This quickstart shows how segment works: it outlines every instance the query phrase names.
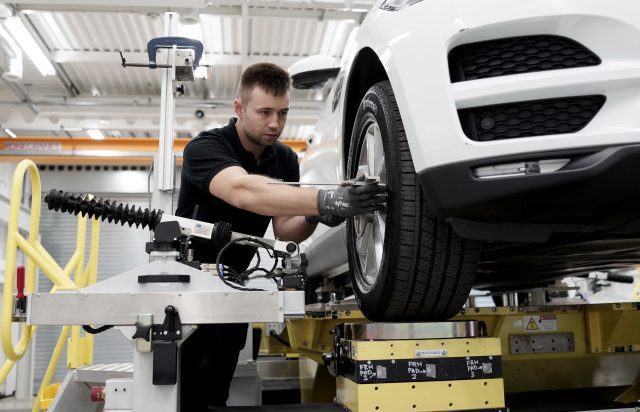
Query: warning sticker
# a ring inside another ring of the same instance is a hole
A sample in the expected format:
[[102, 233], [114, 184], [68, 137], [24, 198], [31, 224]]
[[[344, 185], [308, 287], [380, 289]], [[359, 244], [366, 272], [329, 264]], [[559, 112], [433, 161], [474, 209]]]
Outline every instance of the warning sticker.
[[529, 320], [527, 321], [525, 330], [531, 331], [540, 329], [537, 324], [536, 319], [535, 321], [534, 317], [529, 317]]
[[537, 316], [527, 316], [523, 317], [523, 327], [526, 332], [549, 331], [553, 331], [557, 330], [557, 320], [556, 315], [541, 315]]

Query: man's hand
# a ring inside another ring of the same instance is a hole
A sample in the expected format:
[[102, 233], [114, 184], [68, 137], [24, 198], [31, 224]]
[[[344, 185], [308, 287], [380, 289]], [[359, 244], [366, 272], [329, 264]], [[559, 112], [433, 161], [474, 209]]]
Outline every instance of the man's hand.
[[369, 184], [350, 186], [340, 186], [335, 189], [329, 190], [319, 190], [317, 197], [317, 205], [320, 216], [329, 215], [335, 215], [344, 218], [356, 216], [383, 209], [386, 201], [386, 186], [382, 186], [375, 182]]
[[329, 227], [335, 227], [339, 225], [345, 221], [345, 218], [335, 215], [310, 216], [309, 215], [304, 217], [308, 223], [313, 224], [321, 223]]

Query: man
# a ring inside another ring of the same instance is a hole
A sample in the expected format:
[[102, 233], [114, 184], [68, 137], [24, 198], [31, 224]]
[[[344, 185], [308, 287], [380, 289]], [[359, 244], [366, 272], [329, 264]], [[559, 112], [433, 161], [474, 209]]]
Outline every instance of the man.
[[[287, 72], [273, 64], [261, 63], [248, 67], [242, 75], [233, 105], [236, 116], [226, 126], [201, 133], [185, 147], [181, 187], [176, 215], [211, 222], [230, 222], [233, 231], [263, 237], [272, 218], [275, 237], [281, 239], [299, 242], [307, 238], [314, 230], [318, 222], [334, 226], [342, 222], [345, 218], [379, 210], [385, 201], [383, 189], [376, 185], [352, 187], [338, 187], [332, 190], [321, 190], [280, 185], [268, 185], [275, 179], [285, 181], [299, 181], [298, 156], [288, 147], [278, 142], [285, 125], [289, 108], [290, 79]], [[223, 325], [202, 325], [183, 343], [181, 353], [181, 411], [206, 411], [208, 407], [225, 405], [239, 353], [246, 341], [247, 324], [227, 324]], [[255, 253], [255, 249], [236, 245], [225, 252], [222, 262], [240, 274], [247, 268]], [[218, 250], [205, 243], [194, 240], [194, 259], [203, 262], [215, 262]]]

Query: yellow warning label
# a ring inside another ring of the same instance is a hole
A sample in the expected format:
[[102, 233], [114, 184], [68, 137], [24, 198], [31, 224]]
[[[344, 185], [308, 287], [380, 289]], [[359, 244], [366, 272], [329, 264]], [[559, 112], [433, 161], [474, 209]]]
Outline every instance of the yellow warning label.
[[539, 330], [538, 324], [537, 323], [534, 317], [529, 317], [529, 319], [526, 325], [525, 331], [526, 330], [530, 331], [535, 330]]

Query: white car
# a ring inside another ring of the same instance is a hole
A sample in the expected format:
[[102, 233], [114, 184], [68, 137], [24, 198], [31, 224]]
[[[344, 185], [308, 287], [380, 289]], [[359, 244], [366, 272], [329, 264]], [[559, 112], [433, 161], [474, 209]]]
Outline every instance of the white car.
[[302, 181], [336, 182], [362, 175], [379, 176], [390, 192], [386, 212], [348, 220], [345, 226], [317, 235], [308, 250], [312, 274], [321, 274], [343, 263], [348, 255], [350, 282], [364, 314], [374, 320], [414, 320], [445, 319], [455, 314], [465, 302], [471, 287], [511, 288], [527, 286], [569, 274], [576, 275], [640, 262], [640, 204], [636, 184], [640, 175], [640, 3], [628, 0], [538, 0], [532, 3], [509, 0], [387, 0], [376, 3], [349, 44], [338, 68], [325, 59], [311, 56], [290, 68], [295, 87], [321, 86], [327, 79], [335, 77], [323, 115], [302, 165]]

